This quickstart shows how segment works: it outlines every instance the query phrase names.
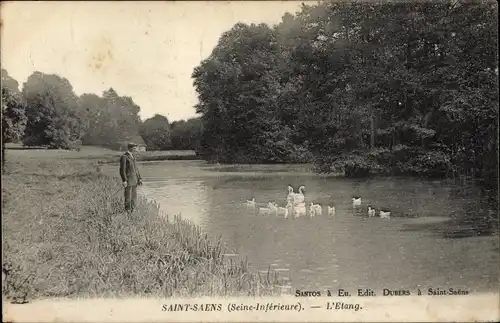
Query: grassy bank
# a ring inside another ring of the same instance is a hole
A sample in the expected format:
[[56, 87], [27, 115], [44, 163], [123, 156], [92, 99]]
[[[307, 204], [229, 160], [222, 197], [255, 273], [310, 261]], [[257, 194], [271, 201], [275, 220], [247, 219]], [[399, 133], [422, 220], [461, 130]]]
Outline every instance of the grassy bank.
[[[57, 159], [71, 159], [91, 161], [95, 161], [101, 163], [113, 163], [117, 162], [124, 151], [118, 151], [96, 146], [81, 146], [79, 151], [75, 150], [60, 150], [28, 147], [24, 148], [19, 144], [13, 144], [9, 143], [7, 146], [7, 154], [12, 154], [15, 156], [23, 156], [27, 158], [46, 159], [50, 160]], [[137, 160], [142, 161], [182, 160], [200, 160], [200, 157], [196, 155], [195, 151], [189, 150], [165, 150], [161, 151], [153, 151], [137, 152], [136, 155]]]
[[2, 177], [2, 199], [3, 265], [5, 276], [3, 295], [10, 298], [93, 297], [144, 295], [151, 296], [251, 295], [267, 295], [279, 292], [279, 285], [285, 283], [271, 271], [267, 275], [254, 272], [245, 260], [229, 260], [224, 255], [227, 251], [221, 242], [204, 235], [198, 227], [177, 217], [160, 216], [159, 206], [141, 198], [137, 211], [129, 216], [122, 212], [122, 190], [116, 180], [101, 174], [96, 160], [30, 158], [10, 151], [6, 171]]

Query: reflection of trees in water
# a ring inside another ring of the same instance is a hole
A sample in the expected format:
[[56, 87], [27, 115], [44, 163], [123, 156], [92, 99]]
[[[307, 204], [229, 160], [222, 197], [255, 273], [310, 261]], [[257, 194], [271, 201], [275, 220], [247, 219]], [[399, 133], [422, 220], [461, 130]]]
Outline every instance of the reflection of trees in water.
[[232, 187], [236, 187], [236, 188], [240, 187], [242, 182], [261, 182], [266, 180], [266, 177], [259, 176], [243, 175], [231, 175], [233, 176], [228, 176], [213, 178], [208, 182], [210, 187], [214, 189], [228, 188]]
[[[498, 233], [499, 224], [498, 213], [498, 192], [483, 189], [471, 183], [463, 183], [460, 185], [449, 185], [443, 186], [433, 182], [433, 187], [438, 191], [444, 188], [450, 204], [449, 214], [440, 214], [451, 217], [446, 221], [434, 223], [414, 224], [408, 226], [407, 230], [428, 230], [438, 234], [446, 238], [464, 238], [471, 237], [490, 236]], [[437, 192], [429, 188], [430, 191]], [[444, 208], [443, 213], [447, 211]]]
[[498, 193], [486, 190], [470, 183], [466, 184], [454, 186], [450, 193], [450, 198], [456, 199], [462, 201], [463, 209], [459, 212], [455, 213], [452, 218], [453, 224], [449, 230], [445, 231], [445, 236], [451, 238], [459, 238], [475, 236], [487, 236], [492, 235], [498, 231]]

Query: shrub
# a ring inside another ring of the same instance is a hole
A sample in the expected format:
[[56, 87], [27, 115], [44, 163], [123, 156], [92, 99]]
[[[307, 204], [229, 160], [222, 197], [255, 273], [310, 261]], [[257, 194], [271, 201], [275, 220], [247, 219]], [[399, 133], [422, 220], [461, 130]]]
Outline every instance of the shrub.
[[293, 145], [293, 149], [292, 147], [289, 157], [288, 155], [288, 161], [292, 163], [308, 163], [314, 160], [313, 154], [305, 147], [301, 146]]
[[326, 156], [316, 157], [314, 164], [314, 171], [321, 173], [343, 172], [346, 177], [365, 177], [382, 172], [384, 169], [377, 161], [377, 154], [372, 152], [366, 152], [359, 151], [335, 156]]
[[343, 162], [343, 166], [346, 177], [365, 177], [371, 175], [377, 171], [379, 167], [374, 158], [370, 156], [364, 154], [362, 155], [353, 155], [349, 156], [350, 158]]
[[432, 150], [423, 153], [416, 157], [412, 162], [412, 171], [416, 174], [421, 174], [428, 177], [442, 177], [447, 175], [450, 170], [450, 161], [448, 156], [444, 152]]

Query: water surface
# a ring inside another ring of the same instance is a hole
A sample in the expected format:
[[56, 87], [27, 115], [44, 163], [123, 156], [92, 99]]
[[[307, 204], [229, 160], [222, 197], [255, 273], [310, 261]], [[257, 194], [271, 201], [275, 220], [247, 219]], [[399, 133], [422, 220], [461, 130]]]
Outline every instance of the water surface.
[[[497, 291], [499, 274], [498, 233], [494, 233], [498, 220], [497, 205], [472, 184], [466, 185], [450, 181], [427, 181], [404, 178], [389, 178], [356, 180], [312, 175], [305, 166], [268, 165], [213, 167], [198, 161], [167, 161], [141, 163], [141, 173], [144, 179], [142, 191], [147, 197], [158, 201], [165, 213], [178, 214], [201, 226], [204, 231], [215, 237], [221, 236], [228, 247], [241, 256], [246, 257], [253, 266], [260, 270], [270, 268], [287, 269], [294, 289], [352, 288], [395, 289], [423, 287], [467, 288], [471, 291]], [[284, 219], [280, 217], [256, 215], [242, 204], [245, 200], [253, 198], [264, 205], [271, 199], [284, 206], [289, 183], [296, 189], [303, 184], [306, 188], [306, 201], [336, 206], [336, 217], [323, 216]], [[392, 219], [367, 218], [366, 207], [370, 204], [378, 209], [385, 208], [392, 210]], [[361, 196], [364, 204], [360, 210], [352, 210], [351, 196]], [[118, 173], [117, 166], [109, 166], [109, 172]]]

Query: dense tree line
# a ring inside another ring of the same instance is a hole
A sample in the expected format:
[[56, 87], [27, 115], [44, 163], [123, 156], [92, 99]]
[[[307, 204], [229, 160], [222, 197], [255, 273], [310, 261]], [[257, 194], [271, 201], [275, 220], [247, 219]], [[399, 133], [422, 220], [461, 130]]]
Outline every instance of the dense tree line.
[[140, 108], [130, 97], [123, 96], [119, 96], [114, 89], [110, 88], [109, 90], [103, 92], [102, 97], [92, 94], [83, 94], [80, 99], [81, 109], [85, 114], [89, 129], [82, 138], [82, 144], [87, 145], [98, 145], [112, 148], [116, 147], [117, 143], [126, 141], [133, 137], [138, 136], [141, 123], [139, 116]]
[[79, 105], [78, 98], [68, 80], [57, 75], [50, 75], [36, 72], [29, 76], [27, 80], [23, 85], [22, 94], [27, 103], [26, 110], [27, 123], [24, 135], [22, 139], [25, 146], [47, 146], [50, 148], [73, 148], [88, 128], [88, 124], [85, 120], [85, 116]]
[[14, 141], [22, 141], [23, 145], [29, 147], [46, 147], [56, 149], [75, 149], [82, 145], [96, 145], [114, 149], [140, 134], [150, 150], [179, 149], [195, 149], [200, 137], [201, 121], [197, 119], [173, 122], [171, 126], [165, 116], [157, 115], [142, 122], [139, 117], [140, 107], [129, 97], [120, 95], [112, 88], [103, 92], [101, 96], [87, 93], [77, 96], [68, 80], [57, 75], [35, 72], [30, 75], [20, 90], [18, 82], [10, 76], [6, 70], [2, 69], [2, 166], [5, 160], [5, 144]]
[[202, 122], [200, 118], [192, 118], [185, 120], [175, 121], [171, 123], [171, 149], [178, 150], [192, 150], [199, 151], [200, 138], [202, 137], [203, 130], [203, 126]]
[[144, 121], [141, 126], [140, 133], [147, 145], [149, 150], [193, 150], [197, 151], [199, 147], [199, 143], [203, 129], [201, 119], [199, 118], [191, 118], [187, 120], [181, 120], [170, 123], [166, 117], [157, 114], [151, 118]]
[[73, 149], [82, 144], [111, 147], [118, 142], [139, 134], [139, 128], [141, 121], [138, 114], [140, 109], [130, 97], [120, 96], [111, 88], [103, 93], [101, 97], [94, 94], [84, 94], [79, 97], [75, 94], [69, 81], [57, 75], [34, 72], [23, 85], [20, 92], [18, 82], [9, 76], [7, 71], [2, 69], [2, 107], [3, 129], [3, 147], [6, 142], [21, 140], [24, 146], [36, 146], [63, 149]]
[[19, 86], [18, 82], [8, 75], [7, 71], [1, 69], [1, 90], [2, 98], [1, 96], [2, 114], [2, 169], [5, 163], [5, 145], [6, 143], [19, 140], [23, 136], [27, 121], [25, 111], [26, 107], [26, 103], [18, 88]]
[[169, 123], [167, 117], [157, 114], [150, 118], [144, 121], [140, 128], [140, 133], [142, 137], [147, 145], [148, 149], [153, 150], [162, 150], [169, 149], [171, 145], [171, 132]]
[[328, 172], [341, 169], [351, 176], [380, 172], [436, 176], [473, 173], [484, 178], [497, 178], [498, 152], [498, 106], [497, 5], [493, 2], [467, 2], [453, 1], [431, 2], [324, 2], [309, 6], [304, 5], [296, 15], [286, 14], [280, 23], [272, 28], [264, 24], [238, 24], [222, 35], [215, 49], [192, 73], [199, 98], [197, 111], [202, 114], [204, 131], [199, 152], [208, 160], [232, 163], [253, 163], [314, 161], [318, 172]]

